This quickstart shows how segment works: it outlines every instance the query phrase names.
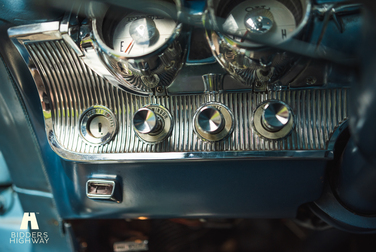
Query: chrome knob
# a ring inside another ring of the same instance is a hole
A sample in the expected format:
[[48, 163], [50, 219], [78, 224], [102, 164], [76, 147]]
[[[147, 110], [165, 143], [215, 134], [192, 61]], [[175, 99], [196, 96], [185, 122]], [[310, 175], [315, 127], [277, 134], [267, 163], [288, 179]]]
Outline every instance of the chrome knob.
[[262, 114], [261, 119], [262, 125], [267, 131], [271, 132], [275, 132], [280, 130], [286, 126], [290, 120], [291, 118], [291, 113], [288, 107], [284, 103], [277, 101], [270, 101], [264, 105]]
[[256, 34], [262, 34], [266, 33], [273, 28], [274, 20], [273, 14], [270, 11], [266, 9], [261, 8], [259, 9], [255, 9], [249, 12], [245, 17], [244, 22], [245, 26], [249, 32]]
[[133, 121], [134, 128], [140, 133], [144, 134], [148, 134], [153, 133], [158, 131], [160, 124], [158, 118], [154, 112], [154, 111], [148, 108], [141, 108], [134, 114]]
[[222, 113], [217, 109], [215, 107], [207, 106], [202, 108], [199, 112], [197, 119], [198, 126], [205, 132], [210, 134], [214, 134], [219, 132], [223, 129], [224, 125], [224, 121]]

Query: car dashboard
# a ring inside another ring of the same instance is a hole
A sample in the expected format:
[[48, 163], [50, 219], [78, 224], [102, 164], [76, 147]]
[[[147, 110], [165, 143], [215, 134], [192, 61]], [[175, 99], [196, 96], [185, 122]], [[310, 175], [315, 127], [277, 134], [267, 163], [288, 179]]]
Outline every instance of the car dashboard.
[[[186, 251], [172, 246], [174, 242], [167, 239], [177, 227], [233, 227], [251, 220], [282, 219], [289, 229], [325, 230], [333, 227], [347, 232], [373, 233], [376, 228], [374, 217], [372, 147], [374, 134], [371, 109], [373, 101], [372, 72], [372, 61], [364, 48], [371, 48], [374, 34], [363, 4], [343, 1], [303, 0], [213, 0], [199, 1], [179, 0], [137, 1], [93, 1], [40, 1], [20, 2], [18, 7], [26, 14], [22, 18], [6, 9], [16, 10], [14, 5], [5, 0], [1, 30], [0, 67], [2, 120], [1, 152], [4, 160], [1, 192], [4, 196], [3, 219], [8, 221], [17, 209], [8, 202], [18, 202], [20, 215], [35, 213], [39, 224], [38, 230], [47, 233], [51, 243], [28, 244], [38, 251], [163, 251]], [[22, 235], [37, 229], [31, 221], [28, 231], [21, 231], [17, 224], [3, 231], [7, 250], [30, 251]], [[106, 230], [101, 238], [94, 230]], [[216, 251], [196, 248], [188, 251]], [[220, 251], [256, 251], [251, 249], [231, 250]]]

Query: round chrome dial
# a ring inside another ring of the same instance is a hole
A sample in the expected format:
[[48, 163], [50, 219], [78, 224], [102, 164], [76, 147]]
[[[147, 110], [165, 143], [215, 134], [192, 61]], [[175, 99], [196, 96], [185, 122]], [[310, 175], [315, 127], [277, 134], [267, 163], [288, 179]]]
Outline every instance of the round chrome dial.
[[287, 106], [283, 103], [275, 101], [272, 101], [267, 103], [264, 107], [262, 115], [262, 124], [266, 130], [273, 132], [281, 130], [284, 126], [286, 126], [291, 118], [291, 113]]
[[172, 131], [173, 124], [172, 117], [170, 113], [167, 109], [160, 105], [156, 104], [151, 104], [139, 109], [134, 115], [133, 120], [133, 127], [137, 136], [143, 141], [150, 144], [154, 144], [159, 143], [169, 137]]
[[143, 134], [149, 134], [154, 132], [158, 130], [160, 124], [156, 115], [151, 109], [147, 108], [140, 108], [135, 114], [133, 120], [133, 124], [135, 129], [139, 132]]
[[212, 134], [214, 134], [222, 130], [224, 126], [224, 119], [222, 114], [219, 110], [214, 107], [210, 106], [208, 106], [200, 110], [197, 121], [200, 128], [205, 132]]
[[254, 119], [253, 124], [255, 129], [257, 133], [263, 137], [270, 139], [280, 139], [285, 137], [290, 134], [293, 129], [294, 125], [292, 112], [288, 105], [283, 102], [275, 100], [271, 100], [263, 103], [259, 105], [254, 113]]
[[209, 102], [200, 107], [196, 112], [193, 119], [194, 123], [194, 130], [198, 137], [205, 141], [213, 142], [222, 140], [229, 136], [232, 132], [234, 128], [234, 120], [233, 115], [229, 108], [223, 104], [215, 102]]

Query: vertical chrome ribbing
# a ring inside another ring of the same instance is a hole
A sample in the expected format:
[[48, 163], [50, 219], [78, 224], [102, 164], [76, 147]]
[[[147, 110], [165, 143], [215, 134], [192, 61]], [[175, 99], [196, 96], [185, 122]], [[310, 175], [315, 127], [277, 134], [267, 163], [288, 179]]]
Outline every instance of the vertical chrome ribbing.
[[[111, 85], [86, 66], [66, 44], [63, 40], [51, 41], [25, 44], [27, 49], [38, 68], [46, 88], [51, 108], [53, 127], [57, 140], [67, 150], [78, 153], [124, 153], [147, 152], [175, 152], [224, 151], [302, 150], [324, 150], [329, 139], [335, 128], [347, 118], [347, 97], [348, 93], [346, 89], [324, 89], [288, 90], [260, 93], [227, 93], [216, 95], [215, 99], [229, 107], [235, 117], [235, 128], [231, 136], [223, 142], [217, 143], [208, 143], [198, 139], [193, 130], [193, 115], [198, 108], [205, 103], [206, 99], [205, 95], [191, 95], [163, 97], [142, 97], [128, 93]], [[287, 103], [293, 110], [295, 126], [291, 134], [287, 138], [279, 140], [269, 140], [261, 137], [253, 130], [253, 114], [259, 104], [270, 99], [276, 99]], [[165, 142], [155, 145], [150, 145], [143, 142], [134, 135], [132, 124], [133, 113], [143, 106], [151, 103], [157, 103], [165, 107], [171, 112], [174, 122], [172, 135]], [[113, 111], [119, 124], [118, 132], [112, 141], [102, 147], [89, 144], [80, 137], [78, 125], [80, 115], [87, 109], [94, 105], [104, 105]]]

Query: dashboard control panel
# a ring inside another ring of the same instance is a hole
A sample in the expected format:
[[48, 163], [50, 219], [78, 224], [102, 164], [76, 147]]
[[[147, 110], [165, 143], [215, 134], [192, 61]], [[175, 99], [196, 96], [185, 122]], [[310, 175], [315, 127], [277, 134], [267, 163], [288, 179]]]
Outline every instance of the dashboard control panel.
[[47, 135], [53, 150], [65, 159], [92, 161], [103, 160], [138, 161], [154, 159], [193, 159], [275, 157], [283, 156], [292, 158], [309, 156], [320, 159], [332, 158], [334, 145], [342, 124], [346, 124], [347, 117], [348, 87], [344, 85], [332, 85], [325, 79], [329, 72], [316, 71], [318, 76], [313, 77], [311, 72], [308, 77], [316, 80], [313, 86], [302, 77], [313, 62], [283, 49], [290, 42], [304, 42], [308, 39], [304, 32], [309, 28], [309, 20], [312, 16], [310, 1], [306, 0], [248, 0], [244, 1], [208, 0], [202, 11], [188, 13], [185, 1], [150, 1], [146, 0], [117, 7], [90, 2], [86, 9], [93, 10], [78, 14], [68, 13], [62, 21], [15, 27], [8, 30], [8, 34], [23, 56], [33, 74], [44, 111]]

